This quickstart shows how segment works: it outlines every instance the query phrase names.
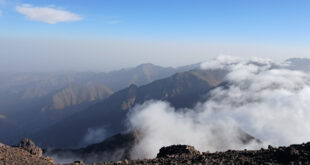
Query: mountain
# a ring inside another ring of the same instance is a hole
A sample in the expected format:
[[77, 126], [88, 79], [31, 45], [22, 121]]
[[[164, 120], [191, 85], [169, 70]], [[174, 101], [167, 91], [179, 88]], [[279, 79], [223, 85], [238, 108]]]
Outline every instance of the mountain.
[[[15, 138], [6, 138], [0, 135], [0, 140], [7, 143], [18, 140], [24, 136], [27, 136], [39, 130], [44, 129], [73, 114], [107, 98], [116, 91], [127, 87], [131, 84], [144, 85], [159, 79], [165, 78], [170, 76], [177, 72], [199, 67], [199, 64], [196, 64], [177, 68], [156, 66], [152, 64], [143, 64], [139, 66], [106, 73], [104, 72], [73, 72], [51, 73], [0, 73], [0, 114], [4, 115], [17, 129], [24, 130], [21, 137], [18, 133]], [[9, 134], [7, 129], [2, 129], [4, 134]]]
[[45, 130], [43, 130], [32, 136], [33, 139], [43, 146], [62, 148], [74, 148], [87, 144], [85, 141], [85, 137], [97, 130], [104, 130], [104, 136], [107, 137], [116, 134], [125, 130], [125, 121], [128, 110], [137, 104], [141, 104], [148, 100], [164, 100], [169, 102], [173, 106], [177, 108], [186, 107], [193, 107], [208, 91], [222, 82], [226, 72], [221, 70], [204, 71], [202, 70], [194, 70], [175, 74], [172, 76], [164, 79], [158, 80], [146, 85], [140, 86], [133, 85], [120, 91], [116, 92], [108, 98], [82, 111], [78, 112], [71, 116]]
[[310, 70], [310, 59], [304, 58], [291, 58], [289, 59], [288, 59], [284, 62], [288, 63], [289, 66], [286, 68], [294, 70], [299, 70], [309, 72]]
[[47, 106], [42, 108], [44, 110], [48, 109], [61, 110], [71, 106], [78, 105], [82, 104], [86, 102], [90, 102], [98, 100], [101, 100], [110, 96], [113, 92], [112, 90], [108, 88], [104, 85], [90, 84], [85, 85], [75, 84], [71, 84], [52, 95], [51, 101], [50, 105]]
[[73, 159], [74, 160], [83, 160], [83, 162], [92, 163], [96, 162], [109, 161], [117, 161], [123, 159], [129, 159], [129, 154], [130, 150], [137, 139], [135, 134], [131, 133], [127, 133], [125, 134], [119, 134], [112, 136], [108, 138], [102, 142], [90, 145], [86, 147], [77, 149], [59, 149], [49, 150], [45, 151], [44, 155], [47, 155], [54, 158], [56, 163], [57, 162], [66, 163], [71, 163]]
[[162, 67], [149, 63], [145, 63], [147, 64], [142, 64], [136, 67], [123, 69], [117, 71], [113, 71], [108, 73], [99, 73], [95, 75], [93, 81], [98, 82], [102, 84], [105, 84], [106, 86], [114, 91], [118, 91], [119, 90], [127, 87], [132, 84], [136, 84], [138, 86], [144, 85], [152, 82], [155, 80], [157, 80], [168, 77], [176, 73], [181, 72], [182, 72], [198, 68], [201, 66], [198, 64], [191, 65], [180, 67], [175, 68], [169, 67]]

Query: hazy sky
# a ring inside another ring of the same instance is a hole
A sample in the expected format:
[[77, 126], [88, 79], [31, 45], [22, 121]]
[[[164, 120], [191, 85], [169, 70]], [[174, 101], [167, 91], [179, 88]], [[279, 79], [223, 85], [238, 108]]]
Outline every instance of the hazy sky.
[[304, 0], [112, 0], [0, 0], [0, 71], [38, 71], [83, 70], [106, 71], [148, 62], [166, 66], [177, 66], [199, 62], [219, 55], [248, 56], [257, 56], [280, 60], [292, 57], [310, 57], [310, 0]]

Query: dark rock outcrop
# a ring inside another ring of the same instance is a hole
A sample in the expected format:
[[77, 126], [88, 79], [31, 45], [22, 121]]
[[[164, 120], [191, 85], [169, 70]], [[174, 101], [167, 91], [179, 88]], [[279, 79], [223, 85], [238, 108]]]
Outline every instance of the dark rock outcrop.
[[33, 155], [37, 155], [37, 156], [41, 157], [43, 152], [41, 148], [36, 146], [34, 142], [31, 140], [27, 138], [25, 138], [19, 143], [19, 147], [27, 151]]
[[[153, 159], [131, 160], [123, 160], [112, 162], [92, 163], [92, 165], [113, 165], [142, 164], [155, 165], [175, 164], [173, 165], [182, 164], [195, 164], [216, 165], [220, 164], [231, 165], [265, 165], [300, 164], [304, 165], [310, 164], [310, 142], [297, 145], [293, 145], [286, 147], [278, 147], [278, 148], [270, 146], [266, 149], [254, 150], [243, 150], [241, 151], [229, 150], [225, 152], [214, 152], [216, 153], [205, 152], [201, 153], [191, 146], [183, 145], [175, 145], [161, 148], [157, 157]], [[33, 165], [33, 164], [40, 165], [53, 165], [54, 163], [51, 158], [31, 154], [30, 152], [20, 147], [10, 147], [4, 145], [0, 147], [0, 165], [14, 164]], [[84, 161], [73, 161], [71, 165], [84, 164]], [[28, 143], [30, 141], [26, 140], [24, 141]], [[26, 147], [30, 145], [26, 145]]]
[[0, 143], [0, 147], [5, 147], [6, 145], [2, 143]]
[[190, 155], [199, 155], [200, 153], [200, 152], [196, 150], [193, 146], [183, 145], [171, 145], [173, 146], [163, 147], [162, 147], [157, 155], [157, 158], [166, 158], [173, 157], [175, 155], [185, 155], [183, 156]]
[[207, 152], [200, 153], [191, 146], [181, 145], [177, 145], [166, 147], [161, 148], [157, 158], [152, 159], [134, 160], [124, 160], [116, 162], [96, 163], [93, 165], [112, 165], [116, 164], [120, 165], [131, 164], [149, 164], [147, 165], [172, 164], [176, 165], [179, 164], [191, 164], [220, 165], [266, 165], [299, 164], [306, 165], [310, 164], [310, 141], [309, 143], [297, 145], [293, 145], [286, 147], [282, 147], [276, 148], [269, 146], [268, 149], [254, 150], [247, 150], [239, 151], [229, 150], [225, 152], [217, 152], [213, 153]]

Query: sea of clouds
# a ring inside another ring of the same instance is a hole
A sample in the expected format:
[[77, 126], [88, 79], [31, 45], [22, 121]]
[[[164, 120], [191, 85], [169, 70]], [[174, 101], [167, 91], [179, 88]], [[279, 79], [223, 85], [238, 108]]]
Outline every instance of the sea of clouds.
[[[254, 58], [244, 59], [227, 56], [221, 56], [217, 58], [201, 64], [201, 69], [208, 70], [224, 69], [230, 72], [225, 77], [225, 84], [214, 89], [208, 93], [209, 99], [205, 102], [199, 103], [192, 109], [175, 109], [166, 102], [153, 100], [143, 103], [145, 104], [135, 106], [128, 115], [128, 123], [129, 131], [139, 131], [139, 140], [133, 147], [130, 153], [132, 159], [143, 158], [151, 158], [155, 157], [161, 147], [176, 144], [186, 144], [191, 145], [201, 151], [221, 151], [229, 149], [258, 149], [270, 144], [275, 146], [306, 142], [310, 140], [310, 75], [304, 72], [285, 69], [286, 64], [279, 64], [267, 59]], [[246, 133], [261, 141], [252, 140], [245, 143], [244, 140]]]

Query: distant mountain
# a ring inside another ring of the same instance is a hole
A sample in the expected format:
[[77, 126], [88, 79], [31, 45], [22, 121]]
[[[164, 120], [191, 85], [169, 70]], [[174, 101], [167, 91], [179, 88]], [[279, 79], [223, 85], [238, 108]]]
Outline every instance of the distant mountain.
[[295, 70], [299, 70], [303, 71], [310, 72], [310, 59], [304, 58], [290, 58], [292, 59], [287, 59], [285, 62], [289, 64], [289, 66], [287, 68]]
[[68, 87], [62, 89], [51, 96], [51, 104], [47, 106], [42, 108], [42, 110], [54, 109], [55, 110], [61, 110], [71, 106], [78, 105], [82, 104], [86, 102], [90, 102], [98, 100], [101, 100], [110, 96], [113, 92], [112, 90], [108, 88], [103, 85], [89, 84], [85, 85], [75, 84], [71, 84], [67, 86]]
[[[15, 126], [19, 129], [25, 130], [21, 136], [16, 136], [15, 141], [20, 140], [23, 136], [27, 136], [41, 129], [44, 129], [56, 123], [62, 119], [105, 99], [115, 92], [121, 89], [126, 88], [132, 84], [136, 84], [139, 86], [147, 84], [156, 80], [168, 77], [178, 72], [187, 70], [199, 67], [199, 64], [191, 65], [183, 67], [174, 68], [170, 67], [162, 67], [151, 64], [144, 64], [134, 67], [106, 73], [102, 72], [75, 72], [53, 73], [0, 73], [0, 114], [4, 115]], [[0, 141], [7, 143], [13, 141], [14, 138], [7, 139], [0, 135]], [[1, 133], [6, 134], [6, 130]]]
[[169, 102], [173, 106], [177, 108], [184, 107], [192, 107], [212, 88], [218, 85], [222, 82], [226, 72], [221, 70], [206, 71], [198, 70], [194, 70], [176, 74], [168, 78], [162, 79], [140, 87], [133, 85], [120, 91], [115, 93], [103, 101], [92, 106], [69, 117], [47, 129], [39, 132], [32, 137], [38, 144], [53, 147], [63, 148], [70, 147], [76, 147], [81, 146], [89, 130], [104, 129], [106, 137], [124, 131], [125, 127], [124, 124], [128, 110], [137, 104], [140, 104], [148, 100], [164, 100]]
[[136, 135], [131, 133], [127, 133], [125, 134], [119, 134], [112, 136], [108, 138], [102, 142], [90, 145], [86, 147], [77, 149], [59, 149], [49, 150], [51, 149], [45, 150], [45, 155], [47, 155], [54, 158], [55, 162], [70, 163], [74, 160], [83, 160], [83, 162], [88, 163], [100, 162], [105, 161], [116, 161], [124, 159], [129, 159], [129, 153], [134, 144], [137, 139]]

